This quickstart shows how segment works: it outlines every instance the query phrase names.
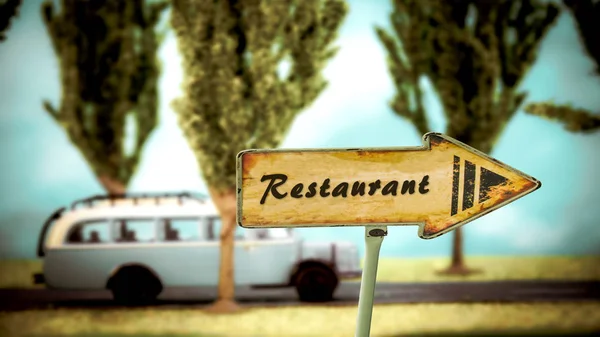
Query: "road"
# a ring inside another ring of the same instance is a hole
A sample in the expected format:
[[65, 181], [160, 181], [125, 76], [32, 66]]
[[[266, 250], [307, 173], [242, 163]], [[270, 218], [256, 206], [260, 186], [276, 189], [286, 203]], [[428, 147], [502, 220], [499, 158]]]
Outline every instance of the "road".
[[[600, 301], [600, 281], [578, 282], [548, 281], [496, 281], [494, 282], [417, 283], [378, 283], [376, 288], [375, 303], [464, 303], [487, 302], [523, 302]], [[111, 301], [111, 294], [106, 291], [72, 291], [41, 289], [0, 289], [0, 310], [18, 310], [53, 307], [85, 308], [112, 308], [117, 306]], [[246, 306], [311, 305], [299, 303], [294, 288], [265, 289], [237, 288], [236, 293], [237, 301]], [[216, 297], [216, 288], [179, 288], [165, 289], [155, 305], [162, 307], [178, 307], [203, 306], [212, 302]], [[336, 292], [334, 300], [326, 305], [357, 305], [360, 282], [342, 283]]]

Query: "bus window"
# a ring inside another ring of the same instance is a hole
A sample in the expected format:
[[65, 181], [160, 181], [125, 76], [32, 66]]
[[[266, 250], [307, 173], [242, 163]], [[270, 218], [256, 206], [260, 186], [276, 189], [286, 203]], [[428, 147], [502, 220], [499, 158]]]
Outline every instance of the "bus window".
[[211, 240], [216, 241], [214, 240], [219, 240], [221, 227], [221, 222], [220, 218], [215, 217], [211, 217], [207, 219], [208, 227], [208, 239]]
[[117, 235], [116, 242], [151, 242], [155, 240], [155, 221], [152, 219], [120, 219], [115, 221], [117, 228], [116, 233]]
[[[209, 229], [208, 233], [209, 240], [213, 240], [217, 241], [220, 240], [220, 236], [222, 224], [221, 218], [217, 217], [209, 217], [208, 220], [208, 229]], [[241, 227], [234, 224], [235, 228], [234, 235], [234, 240], [244, 240], [245, 236], [244, 229]]]
[[173, 218], [161, 220], [164, 227], [164, 235], [163, 239], [166, 241], [196, 241], [200, 239], [200, 235], [199, 226], [200, 224], [199, 219], [189, 218]]
[[72, 228], [67, 237], [67, 243], [72, 244], [97, 243], [105, 243], [109, 241], [109, 220], [93, 220], [77, 224]]

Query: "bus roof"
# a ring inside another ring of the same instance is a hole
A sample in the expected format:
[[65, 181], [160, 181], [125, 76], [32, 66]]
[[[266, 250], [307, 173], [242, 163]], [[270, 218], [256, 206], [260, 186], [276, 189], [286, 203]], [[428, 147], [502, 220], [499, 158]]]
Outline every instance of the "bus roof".
[[55, 220], [48, 236], [50, 242], [59, 242], [73, 225], [81, 222], [106, 219], [139, 219], [158, 218], [215, 217], [219, 216], [218, 211], [210, 199], [198, 197], [183, 193], [174, 194], [122, 196], [95, 196], [73, 202], [71, 207], [65, 209]]

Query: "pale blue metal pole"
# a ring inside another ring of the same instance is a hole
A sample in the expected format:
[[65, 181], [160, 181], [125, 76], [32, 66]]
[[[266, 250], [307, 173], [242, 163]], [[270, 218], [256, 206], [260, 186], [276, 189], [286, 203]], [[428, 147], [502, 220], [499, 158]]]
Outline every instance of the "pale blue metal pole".
[[359, 298], [357, 324], [355, 337], [369, 337], [370, 333], [371, 322], [378, 264], [379, 254], [383, 239], [387, 234], [387, 226], [367, 226], [365, 229], [365, 259], [362, 273], [362, 277]]

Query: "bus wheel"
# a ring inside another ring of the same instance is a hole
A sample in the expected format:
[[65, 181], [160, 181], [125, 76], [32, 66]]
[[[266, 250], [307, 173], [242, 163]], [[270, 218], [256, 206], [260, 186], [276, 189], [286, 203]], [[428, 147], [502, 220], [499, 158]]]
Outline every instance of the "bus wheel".
[[300, 300], [304, 302], [325, 302], [333, 299], [333, 294], [338, 284], [338, 278], [334, 271], [325, 266], [314, 265], [305, 267], [300, 270], [297, 276], [295, 285]]
[[142, 305], [152, 303], [162, 291], [162, 285], [158, 278], [146, 268], [139, 266], [129, 266], [121, 269], [110, 279], [108, 287], [112, 292], [114, 300], [120, 304], [127, 305]]

